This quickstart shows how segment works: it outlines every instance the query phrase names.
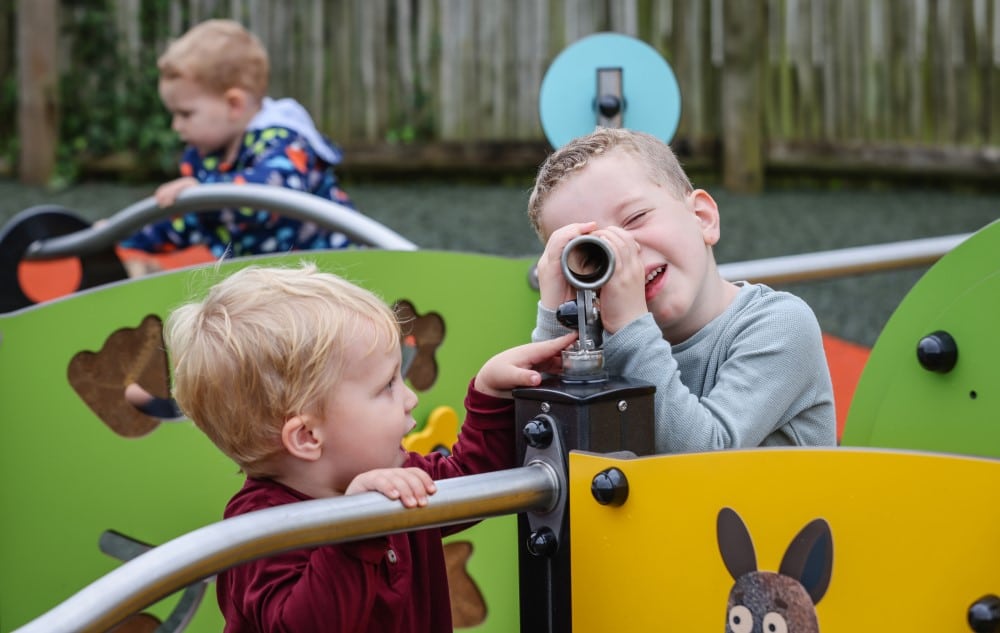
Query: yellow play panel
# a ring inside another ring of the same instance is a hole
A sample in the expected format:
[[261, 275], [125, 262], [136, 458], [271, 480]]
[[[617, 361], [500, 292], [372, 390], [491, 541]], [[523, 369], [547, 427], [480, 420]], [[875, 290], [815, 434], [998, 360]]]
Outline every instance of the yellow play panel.
[[[570, 454], [573, 633], [620, 631], [897, 631], [969, 632], [968, 607], [985, 595], [1000, 595], [1000, 507], [991, 497], [1000, 486], [1000, 460], [925, 453], [841, 448], [825, 450], [792, 448], [716, 452], [623, 460], [582, 453]], [[626, 502], [617, 507], [599, 505], [590, 493], [590, 483], [597, 473], [614, 466], [625, 474], [630, 489]], [[802, 580], [778, 573], [787, 552], [798, 550]], [[730, 605], [730, 592], [736, 583], [728, 568], [747, 570], [749, 565], [768, 575], [748, 571]], [[733, 537], [733, 523], [743, 523], [746, 541]], [[816, 587], [820, 597], [814, 605], [808, 587]]]

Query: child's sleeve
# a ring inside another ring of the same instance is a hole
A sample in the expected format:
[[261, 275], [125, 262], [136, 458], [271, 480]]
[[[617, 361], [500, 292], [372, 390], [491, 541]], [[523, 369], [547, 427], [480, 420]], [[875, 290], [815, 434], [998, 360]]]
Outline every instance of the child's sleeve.
[[514, 400], [494, 397], [476, 391], [470, 381], [465, 404], [467, 415], [450, 456], [445, 456], [435, 452], [425, 456], [418, 456], [411, 453], [412, 465], [422, 468], [436, 480], [495, 471], [515, 467]]
[[539, 301], [537, 306], [536, 321], [536, 326], [532, 333], [531, 338], [532, 342], [538, 342], [560, 337], [571, 332], [571, 330], [557, 321], [556, 312], [545, 307]]
[[[699, 370], [705, 373], [703, 394], [694, 394], [682, 381], [677, 361], [650, 314], [638, 319], [604, 341], [606, 361], [611, 371], [656, 385], [655, 406], [656, 451], [661, 453], [686, 452], [758, 446], [764, 443], [831, 445], [835, 444], [835, 425], [830, 378], [815, 317], [804, 303], [795, 298], [772, 310], [756, 312], [723, 338], [723, 349], [708, 358]], [[781, 428], [782, 434], [771, 436]]]
[[[166, 253], [179, 250], [205, 242], [204, 236], [217, 229], [217, 222], [207, 221], [194, 212], [161, 220], [147, 225], [131, 236], [120, 242], [123, 247], [136, 249], [151, 253]], [[196, 149], [191, 146], [187, 147], [179, 164], [179, 172], [182, 177], [188, 177], [204, 171]]]
[[334, 546], [295, 550], [244, 564], [227, 571], [226, 585], [220, 585], [220, 605], [230, 627], [239, 621], [249, 625], [247, 630], [300, 633], [367, 630], [369, 614], [375, 606], [375, 588], [382, 582], [376, 577], [378, 557], [385, 555], [382, 549], [374, 550], [369, 541]]

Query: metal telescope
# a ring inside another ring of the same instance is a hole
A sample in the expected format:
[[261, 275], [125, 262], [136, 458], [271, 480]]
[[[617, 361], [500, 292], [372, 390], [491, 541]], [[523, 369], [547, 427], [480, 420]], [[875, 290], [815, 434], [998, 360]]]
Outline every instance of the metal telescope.
[[596, 292], [612, 277], [615, 266], [614, 254], [606, 242], [592, 235], [583, 235], [575, 238], [566, 245], [561, 256], [562, 271], [568, 283], [577, 290], [576, 300], [565, 303], [558, 308], [557, 317], [563, 324], [578, 330], [579, 336], [571, 349], [563, 351], [563, 380], [567, 382], [599, 382], [607, 378], [603, 368], [604, 364], [602, 346], [602, 328]]

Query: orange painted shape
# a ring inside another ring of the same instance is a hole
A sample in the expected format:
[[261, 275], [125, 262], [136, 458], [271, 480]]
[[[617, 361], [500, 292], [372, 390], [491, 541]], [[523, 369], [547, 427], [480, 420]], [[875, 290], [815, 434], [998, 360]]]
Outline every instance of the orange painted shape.
[[[24, 295], [34, 303], [41, 303], [74, 293], [79, 289], [82, 282], [83, 269], [80, 259], [73, 257], [46, 261], [22, 261], [18, 263], [17, 276], [18, 282]], [[151, 271], [176, 269], [206, 263], [213, 262], [214, 258], [208, 248], [198, 245], [174, 252], [161, 254], [150, 254], [139, 250], [116, 247], [116, 253], [121, 262], [140, 262], [150, 264], [147, 268]]]
[[36, 303], [47, 301], [75, 292], [79, 289], [82, 279], [82, 264], [77, 257], [46, 261], [19, 261], [17, 272], [18, 282], [22, 291], [27, 298]]
[[864, 346], [844, 340], [828, 334], [823, 334], [823, 342], [831, 375], [834, 391], [837, 426], [837, 435], [838, 443], [842, 434], [851, 402], [861, 374], [870, 354], [870, 349]]
[[148, 261], [161, 269], [168, 270], [181, 268], [206, 263], [213, 262], [214, 258], [208, 248], [201, 245], [197, 245], [169, 253], [159, 254], [151, 254], [140, 250], [116, 247], [116, 253], [123, 262], [130, 261]]

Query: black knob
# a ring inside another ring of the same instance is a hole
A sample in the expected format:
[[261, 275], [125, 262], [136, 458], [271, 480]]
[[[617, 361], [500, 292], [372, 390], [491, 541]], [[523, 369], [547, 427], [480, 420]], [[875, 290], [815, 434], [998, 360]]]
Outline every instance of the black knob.
[[543, 527], [538, 530], [531, 533], [528, 537], [526, 545], [528, 552], [535, 556], [551, 556], [555, 554], [558, 544], [556, 536], [550, 528]]
[[564, 303], [559, 306], [556, 311], [556, 317], [559, 323], [568, 328], [576, 330], [579, 328], [578, 305], [575, 299]]
[[1000, 598], [994, 595], [985, 595], [974, 602], [969, 608], [967, 617], [970, 628], [977, 633], [995, 633], [1000, 630]]
[[554, 420], [549, 416], [544, 414], [540, 414], [535, 417], [526, 423], [522, 431], [524, 437], [526, 441], [531, 447], [541, 449], [548, 447], [551, 443], [553, 439], [554, 427]]
[[591, 492], [596, 501], [602, 505], [620, 506], [624, 504], [629, 494], [629, 487], [627, 479], [623, 472], [616, 468], [609, 468], [595, 475], [592, 481]]
[[953, 337], [945, 331], [936, 331], [922, 338], [919, 342], [917, 348], [917, 358], [921, 365], [927, 370], [939, 373], [946, 373], [952, 370], [957, 363], [958, 355], [957, 345]]
[[599, 96], [597, 103], [598, 109], [602, 116], [606, 118], [612, 118], [621, 112], [622, 106], [622, 100], [617, 96], [609, 94]]

